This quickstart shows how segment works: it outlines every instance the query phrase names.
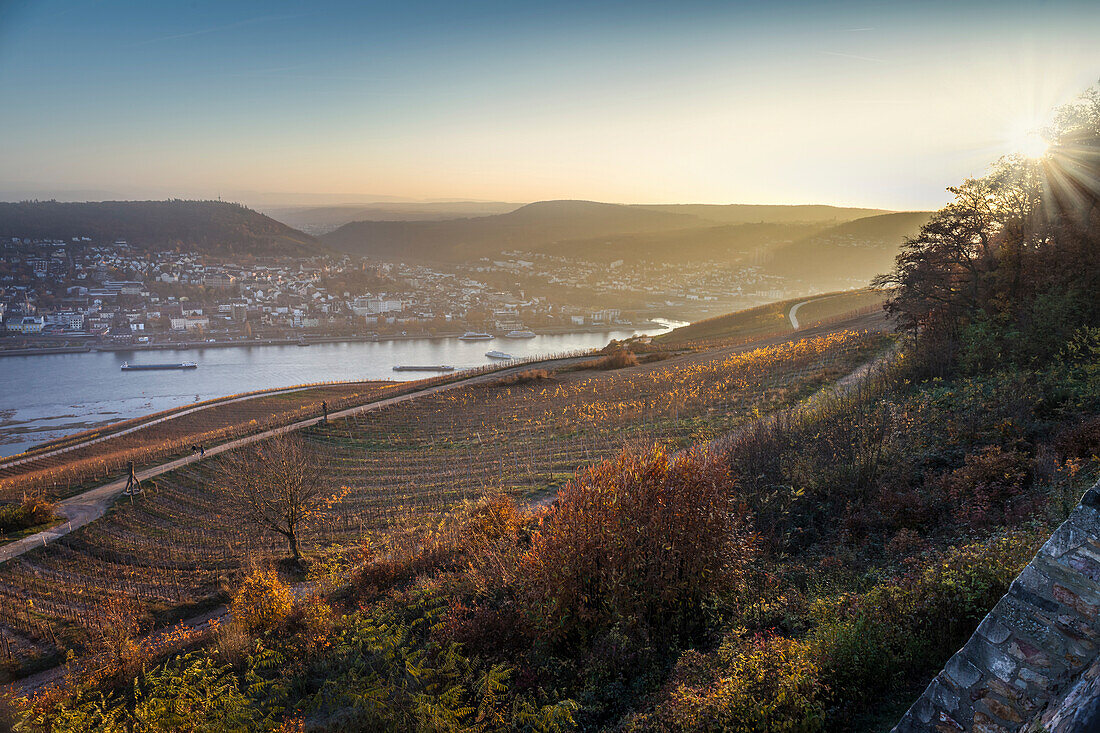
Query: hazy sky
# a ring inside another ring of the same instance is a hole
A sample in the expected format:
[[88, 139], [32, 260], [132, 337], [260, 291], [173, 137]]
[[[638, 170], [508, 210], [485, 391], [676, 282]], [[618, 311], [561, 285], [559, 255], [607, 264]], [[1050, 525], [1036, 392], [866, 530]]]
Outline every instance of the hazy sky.
[[717, 2], [479, 1], [299, 2], [285, 1], [0, 2], [0, 188], [6, 192], [96, 190], [132, 196], [246, 197], [245, 191], [334, 193], [351, 202], [379, 194], [415, 198], [467, 198], [523, 201], [558, 197], [633, 202], [836, 203], [902, 208], [934, 207], [946, 200], [944, 187], [981, 171], [1049, 111], [1100, 77], [1100, 2]]

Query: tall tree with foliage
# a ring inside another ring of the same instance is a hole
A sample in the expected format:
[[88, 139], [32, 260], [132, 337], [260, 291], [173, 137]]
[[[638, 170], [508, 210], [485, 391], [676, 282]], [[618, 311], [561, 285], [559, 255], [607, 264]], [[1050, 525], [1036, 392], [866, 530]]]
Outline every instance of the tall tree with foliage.
[[950, 188], [955, 200], [936, 214], [903, 249], [892, 272], [878, 279], [877, 285], [896, 288], [887, 306], [902, 328], [921, 333], [929, 341], [958, 345], [965, 365], [986, 366], [995, 361], [1022, 362], [1049, 357], [1080, 328], [1098, 322], [1100, 305], [1094, 295], [1100, 285], [1100, 130], [1100, 87], [1094, 87], [1072, 104], [1060, 110], [1053, 125], [1044, 132], [1051, 145], [1049, 152], [1037, 160], [1013, 155], [998, 160], [989, 174]]

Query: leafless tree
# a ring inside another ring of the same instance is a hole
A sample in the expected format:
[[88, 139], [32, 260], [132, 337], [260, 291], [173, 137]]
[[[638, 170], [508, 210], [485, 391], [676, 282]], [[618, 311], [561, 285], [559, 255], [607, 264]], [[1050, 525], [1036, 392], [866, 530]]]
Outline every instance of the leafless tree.
[[301, 561], [300, 538], [310, 519], [325, 511], [335, 500], [332, 483], [315, 454], [299, 436], [281, 435], [233, 452], [222, 462], [222, 479], [232, 495], [239, 503], [244, 517], [254, 524], [285, 537], [294, 560]]

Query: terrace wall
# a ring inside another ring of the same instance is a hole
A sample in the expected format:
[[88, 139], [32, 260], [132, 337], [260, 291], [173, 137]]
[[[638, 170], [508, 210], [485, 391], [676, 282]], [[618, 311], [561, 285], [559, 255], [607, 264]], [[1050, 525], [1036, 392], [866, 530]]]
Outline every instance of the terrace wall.
[[1098, 730], [1097, 702], [1100, 698], [1100, 662], [1097, 655], [1100, 627], [1100, 481], [1085, 493], [1079, 505], [1054, 533], [978, 627], [967, 643], [954, 655], [893, 730], [897, 733], [973, 731], [983, 733], [1039, 732], [1076, 733]]

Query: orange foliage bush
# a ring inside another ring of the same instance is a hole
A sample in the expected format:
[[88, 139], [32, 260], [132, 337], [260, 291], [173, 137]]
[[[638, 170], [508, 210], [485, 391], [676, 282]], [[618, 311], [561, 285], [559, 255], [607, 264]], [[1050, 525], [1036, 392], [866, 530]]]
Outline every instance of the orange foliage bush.
[[581, 362], [570, 368], [569, 371], [590, 369], [599, 370], [613, 370], [637, 365], [639, 362], [637, 357], [633, 352], [626, 350], [618, 350], [599, 358]]
[[746, 524], [730, 500], [730, 480], [721, 462], [699, 451], [673, 457], [657, 446], [634, 452], [626, 449], [616, 458], [583, 470], [564, 488], [525, 557], [528, 603], [540, 632], [559, 640], [588, 636], [600, 628], [617, 624], [649, 626], [668, 638], [695, 630], [699, 623], [703, 599], [742, 567], [753, 549]]
[[531, 369], [505, 376], [488, 383], [489, 386], [516, 386], [551, 379], [551, 373], [545, 369]]
[[234, 621], [246, 629], [253, 631], [262, 631], [271, 629], [284, 621], [293, 609], [293, 598], [289, 586], [280, 580], [274, 570], [269, 568], [262, 569], [258, 568], [245, 578], [237, 592], [233, 597], [230, 608]]

